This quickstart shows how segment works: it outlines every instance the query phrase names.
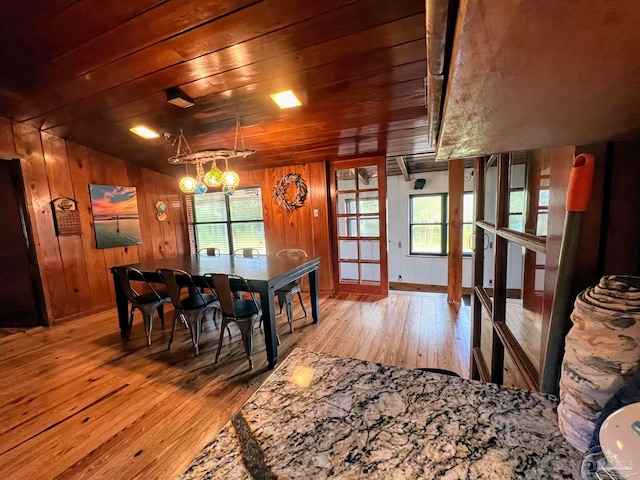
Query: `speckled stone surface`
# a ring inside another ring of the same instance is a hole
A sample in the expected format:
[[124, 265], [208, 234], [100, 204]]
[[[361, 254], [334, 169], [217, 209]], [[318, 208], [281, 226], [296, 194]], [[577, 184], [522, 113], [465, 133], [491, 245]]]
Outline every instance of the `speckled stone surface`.
[[[568, 444], [558, 429], [555, 397], [452, 377], [297, 350], [287, 358], [178, 479], [199, 479], [271, 478], [490, 479], [528, 478], [533, 479], [578, 478], [581, 455]], [[314, 370], [309, 386], [301, 386], [291, 381], [304, 376], [305, 368]]]

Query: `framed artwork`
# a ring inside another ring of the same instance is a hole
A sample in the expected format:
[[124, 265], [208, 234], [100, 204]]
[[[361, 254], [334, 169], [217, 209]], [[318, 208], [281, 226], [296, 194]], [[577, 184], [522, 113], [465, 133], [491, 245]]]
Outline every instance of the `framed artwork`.
[[142, 244], [137, 203], [136, 187], [100, 185], [91, 184], [89, 186], [94, 227], [97, 248], [101, 249]]

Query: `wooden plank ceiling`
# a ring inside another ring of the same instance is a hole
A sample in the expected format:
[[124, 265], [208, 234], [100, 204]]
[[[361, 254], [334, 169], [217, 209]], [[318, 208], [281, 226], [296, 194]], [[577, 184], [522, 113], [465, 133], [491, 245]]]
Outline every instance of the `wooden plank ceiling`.
[[640, 44], [640, 2], [636, 0], [610, 0], [604, 1], [512, 0], [504, 2], [492, 0], [460, 0], [442, 123], [438, 143], [438, 160], [548, 147], [585, 144], [636, 136], [640, 130], [640, 56], [637, 49]]
[[[426, 71], [424, 0], [321, 0], [221, 0], [215, 1], [103, 0], [9, 0], [2, 3], [4, 13], [0, 30], [0, 59], [3, 65], [14, 65], [0, 76], [0, 113], [17, 122], [25, 122], [47, 132], [166, 173], [182, 175], [181, 167], [168, 165], [166, 158], [176, 152], [164, 139], [142, 140], [129, 132], [130, 127], [140, 124], [175, 135], [182, 126], [192, 149], [233, 146], [235, 119], [240, 118], [247, 147], [258, 152], [245, 160], [234, 160], [233, 168], [241, 170], [381, 153], [389, 156], [434, 153], [427, 141], [424, 79]], [[291, 88], [302, 99], [303, 107], [280, 111], [267, 95]], [[197, 101], [194, 107], [183, 109], [166, 103], [164, 89], [178, 86]]]

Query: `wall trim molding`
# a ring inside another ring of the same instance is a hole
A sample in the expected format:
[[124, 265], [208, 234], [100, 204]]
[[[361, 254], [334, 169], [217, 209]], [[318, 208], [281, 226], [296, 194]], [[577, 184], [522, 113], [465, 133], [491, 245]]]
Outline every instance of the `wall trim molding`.
[[[420, 284], [415, 283], [389, 282], [389, 290], [415, 291], [422, 292], [442, 293], [447, 294], [447, 285], [442, 285]], [[507, 290], [507, 298], [516, 299], [521, 298], [521, 290], [511, 288]], [[473, 294], [473, 289], [469, 287], [463, 287], [462, 292], [463, 295], [469, 295]], [[484, 288], [491, 297], [493, 293], [493, 288]]]

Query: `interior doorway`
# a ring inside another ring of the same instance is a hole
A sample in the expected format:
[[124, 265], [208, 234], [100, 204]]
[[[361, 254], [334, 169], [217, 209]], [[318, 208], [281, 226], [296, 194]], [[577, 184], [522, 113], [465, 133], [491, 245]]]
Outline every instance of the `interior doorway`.
[[0, 160], [0, 223], [2, 230], [0, 237], [0, 327], [26, 327], [46, 324], [43, 317], [44, 308], [42, 290], [31, 232], [27, 214], [24, 189], [19, 160]]
[[337, 292], [388, 295], [386, 203], [386, 181], [384, 157], [332, 162], [330, 171], [334, 246], [333, 265]]

